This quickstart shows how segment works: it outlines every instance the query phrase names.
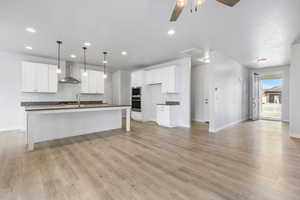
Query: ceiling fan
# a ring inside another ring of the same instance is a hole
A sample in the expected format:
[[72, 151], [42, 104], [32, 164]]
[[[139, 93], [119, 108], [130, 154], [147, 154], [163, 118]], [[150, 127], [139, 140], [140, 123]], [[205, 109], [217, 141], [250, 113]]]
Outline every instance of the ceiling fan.
[[[176, 4], [170, 19], [171, 22], [173, 22], [177, 20], [184, 8], [187, 4], [188, 0], [176, 0]], [[204, 0], [190, 0], [191, 2], [191, 7], [190, 11], [193, 12], [197, 12], [198, 9], [200, 5], [201, 5], [206, 1]], [[219, 2], [231, 7], [235, 6], [240, 0], [216, 0]]]

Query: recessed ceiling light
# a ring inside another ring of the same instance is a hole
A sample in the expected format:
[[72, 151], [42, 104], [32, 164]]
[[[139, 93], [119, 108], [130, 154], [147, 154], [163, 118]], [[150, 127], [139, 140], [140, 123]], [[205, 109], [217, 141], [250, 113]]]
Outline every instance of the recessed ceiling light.
[[168, 31], [168, 35], [172, 36], [173, 35], [177, 32], [173, 29], [171, 29]]
[[196, 59], [200, 62], [205, 63], [207, 64], [210, 63], [210, 58], [206, 57], [202, 57], [204, 58], [200, 58]]
[[26, 30], [28, 32], [32, 33], [36, 33], [36, 30], [35, 29], [31, 27], [27, 27]]
[[76, 58], [77, 56], [73, 54], [71, 54], [70, 57], [72, 58]]
[[104, 59], [103, 64], [107, 64], [109, 62], [105, 60]]
[[124, 57], [125, 56], [128, 54], [126, 51], [122, 51], [121, 53]]
[[91, 44], [90, 42], [86, 42], [85, 41], [84, 46], [88, 47], [92, 45]]
[[258, 58], [256, 61], [259, 63], [265, 63], [271, 60], [267, 58]]
[[30, 46], [29, 46], [24, 47], [28, 50], [31, 50], [34, 49]]

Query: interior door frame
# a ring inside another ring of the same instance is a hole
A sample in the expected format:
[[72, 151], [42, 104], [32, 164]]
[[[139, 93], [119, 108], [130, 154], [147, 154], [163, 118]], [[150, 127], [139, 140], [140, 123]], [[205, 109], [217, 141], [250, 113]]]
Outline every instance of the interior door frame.
[[[274, 71], [276, 72], [272, 72], [261, 74], [261, 76], [266, 75], [279, 75], [281, 76], [282, 82], [281, 87], [282, 85], [281, 94], [281, 106], [283, 105], [283, 87], [285, 79], [285, 78], [282, 72], [280, 72]], [[259, 110], [259, 113], [260, 119], [264, 120], [277, 121], [282, 121], [282, 114], [283, 110], [282, 112], [282, 107], [281, 107], [281, 111], [280, 115], [281, 114], [279, 119], [271, 118], [267, 118], [261, 117], [261, 115], [262, 109]], [[262, 79], [260, 79], [260, 95], [261, 95], [259, 100], [260, 104], [260, 108], [262, 108], [262, 94], [263, 90], [262, 83]]]
[[260, 120], [261, 102], [261, 97], [260, 90], [261, 92], [260, 76], [258, 73], [254, 72], [252, 73], [251, 74], [251, 84], [252, 88], [251, 93], [250, 105], [251, 113], [251, 120]]

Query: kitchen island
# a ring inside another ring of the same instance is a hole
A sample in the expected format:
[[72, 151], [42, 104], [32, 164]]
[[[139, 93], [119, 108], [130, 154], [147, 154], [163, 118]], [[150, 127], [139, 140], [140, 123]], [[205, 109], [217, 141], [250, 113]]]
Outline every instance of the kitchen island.
[[40, 142], [62, 138], [88, 134], [122, 128], [122, 110], [126, 110], [126, 131], [130, 131], [130, 118], [131, 106], [127, 105], [101, 104], [84, 104], [80, 105], [76, 104], [65, 104], [61, 105], [35, 105], [25, 106], [27, 126], [27, 146], [29, 151], [33, 151], [35, 143]]

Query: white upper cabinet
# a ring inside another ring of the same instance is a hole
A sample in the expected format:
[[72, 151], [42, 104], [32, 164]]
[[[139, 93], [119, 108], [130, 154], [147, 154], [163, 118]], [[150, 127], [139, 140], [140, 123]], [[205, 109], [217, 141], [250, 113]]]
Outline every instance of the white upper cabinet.
[[178, 77], [176, 70], [176, 66], [172, 66], [168, 67], [162, 68], [163, 70], [162, 75], [163, 73], [162, 91], [162, 93], [178, 93], [178, 83], [177, 75]]
[[152, 84], [154, 84], [153, 76], [153, 72], [154, 71], [150, 70], [145, 72], [146, 74], [146, 83], [147, 85]]
[[146, 71], [146, 84], [157, 84], [162, 83], [162, 78], [163, 80], [162, 73], [162, 68], [157, 68], [159, 69], [154, 69]]
[[36, 71], [37, 79], [37, 92], [45, 93], [49, 92], [49, 70], [48, 72], [49, 68], [48, 65], [42, 64], [36, 64], [37, 69], [36, 67], [37, 73]]
[[169, 66], [171, 67], [166, 67], [149, 70], [145, 72], [146, 74], [146, 84], [150, 85], [151, 84], [162, 84], [162, 93], [178, 93], [178, 75], [176, 70], [176, 66]]
[[134, 71], [136, 72], [132, 72], [131, 75], [131, 86], [134, 87], [142, 87], [143, 83], [143, 71]]
[[57, 67], [53, 65], [44, 64], [27, 62], [22, 62], [22, 92], [28, 92], [49, 93], [56, 93], [57, 91], [57, 76], [56, 71]]
[[35, 66], [31, 63], [26, 62], [22, 62], [22, 91], [25, 92], [37, 92], [36, 83], [36, 73]]
[[104, 87], [105, 83], [104, 76], [104, 72], [100, 71], [96, 71], [96, 93], [99, 94], [104, 94], [104, 90], [106, 89]]
[[81, 93], [94, 94], [104, 94], [104, 73], [100, 71], [88, 70], [87, 71], [87, 76], [84, 76], [83, 74], [83, 70], [81, 70]]
[[48, 77], [49, 81], [48, 79], [49, 85], [49, 92], [54, 93], [56, 93], [58, 89], [58, 82], [57, 67], [56, 65], [49, 65], [48, 71], [49, 75]]
[[81, 93], [89, 93], [89, 81], [88, 77], [89, 77], [88, 75], [86, 76], [83, 75], [84, 71], [82, 68], [81, 73]]

